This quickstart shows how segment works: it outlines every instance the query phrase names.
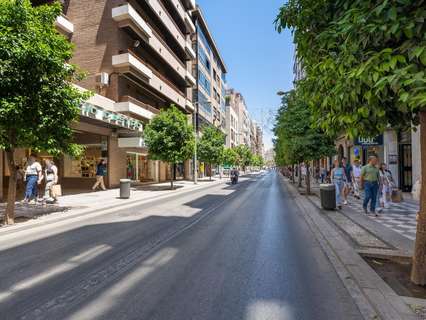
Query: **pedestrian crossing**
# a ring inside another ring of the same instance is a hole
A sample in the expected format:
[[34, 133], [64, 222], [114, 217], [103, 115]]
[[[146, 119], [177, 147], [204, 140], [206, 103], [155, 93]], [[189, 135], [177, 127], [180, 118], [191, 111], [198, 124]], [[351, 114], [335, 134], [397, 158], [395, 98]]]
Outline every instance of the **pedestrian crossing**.
[[[405, 201], [404, 201], [400, 203], [391, 203], [390, 208], [388, 209], [383, 209], [382, 214], [381, 212], [377, 218], [373, 215], [368, 215], [369, 218], [376, 221], [389, 228], [399, 233], [409, 239], [415, 240], [416, 232], [416, 215], [419, 210], [419, 205]], [[362, 204], [362, 200], [360, 200], [350, 197], [348, 206], [357, 212], [364, 213]]]

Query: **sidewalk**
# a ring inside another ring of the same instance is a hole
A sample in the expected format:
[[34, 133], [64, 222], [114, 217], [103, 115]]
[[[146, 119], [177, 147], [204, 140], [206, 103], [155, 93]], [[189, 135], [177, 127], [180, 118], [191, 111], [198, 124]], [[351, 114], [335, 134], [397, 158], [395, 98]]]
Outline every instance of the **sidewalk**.
[[[174, 190], [170, 190], [170, 182], [157, 183], [132, 187], [130, 199], [123, 199], [119, 198], [119, 189], [117, 188], [94, 192], [92, 191], [84, 193], [70, 195], [66, 195], [59, 198], [58, 204], [49, 204], [45, 205], [39, 204], [34, 205], [22, 204], [18, 202], [16, 204], [15, 216], [18, 222], [24, 220], [54, 214], [54, 213], [71, 215], [75, 213], [80, 213], [98, 211], [138, 202], [160, 199], [165, 197], [169, 197], [215, 185], [228, 182], [228, 178], [223, 176], [221, 180], [218, 175], [210, 181], [208, 177], [199, 179], [196, 186], [193, 181], [182, 180], [174, 182]], [[6, 203], [0, 203], [0, 217], [4, 215]]]
[[[420, 208], [418, 202], [412, 199], [408, 195], [404, 195], [404, 200], [399, 203], [391, 203], [389, 209], [383, 209], [382, 213], [377, 218], [373, 215], [365, 215], [363, 210], [362, 199], [356, 199], [351, 194], [348, 198], [348, 205], [343, 205], [342, 212], [354, 211], [367, 217], [370, 219], [378, 222], [384, 226], [396, 232], [413, 241], [415, 240], [417, 223], [416, 219], [416, 215]], [[319, 197], [319, 184], [313, 184], [310, 191]]]

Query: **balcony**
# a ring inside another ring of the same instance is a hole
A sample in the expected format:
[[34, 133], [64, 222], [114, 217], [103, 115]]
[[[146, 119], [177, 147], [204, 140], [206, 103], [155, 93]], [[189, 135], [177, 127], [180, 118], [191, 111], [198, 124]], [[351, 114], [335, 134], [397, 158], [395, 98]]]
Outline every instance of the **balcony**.
[[173, 36], [182, 49], [185, 50], [186, 45], [185, 44], [185, 36], [184, 36], [167, 10], [163, 5], [160, 0], [145, 0], [147, 3], [156, 14], [158, 17]]
[[193, 112], [195, 109], [193, 103], [189, 100], [187, 98], [186, 103], [186, 108], [191, 112]]
[[138, 55], [130, 50], [129, 52], [112, 57], [115, 70], [120, 73], [129, 73], [141, 80], [151, 88], [155, 90], [157, 95], [159, 92], [173, 103], [182, 108], [185, 109], [186, 98], [184, 93], [169, 80], [157, 71], [151, 65], [136, 56]]
[[112, 13], [113, 19], [119, 23], [119, 27], [124, 28], [130, 28], [158, 54], [163, 60], [163, 61], [168, 64], [184, 81], [186, 76], [186, 68], [185, 66], [158, 33], [148, 25], [145, 21], [131, 5], [127, 3], [127, 4], [112, 9]]
[[186, 79], [188, 86], [192, 87], [196, 85], [196, 81], [195, 77], [191, 74], [191, 72], [187, 70], [186, 73]]
[[186, 39], [186, 45], [185, 49], [187, 56], [190, 60], [192, 60], [196, 59], [196, 54], [192, 47], [192, 42], [189, 38], [187, 41]]
[[152, 30], [142, 17], [138, 13], [129, 3], [112, 9], [112, 17], [115, 21], [119, 23], [120, 27], [129, 27], [136, 33], [143, 38], [148, 38], [148, 39], [152, 37]]
[[132, 97], [128, 96], [121, 97], [119, 102], [115, 103], [114, 110], [121, 113], [129, 114], [144, 118], [144, 119], [151, 120], [155, 115], [159, 113], [159, 110]]
[[185, 12], [185, 16], [184, 18], [185, 24], [187, 28], [190, 33], [194, 33], [196, 32], [196, 28], [190, 16], [187, 12]]
[[64, 15], [59, 15], [61, 16], [58, 16], [55, 22], [55, 26], [63, 33], [66, 35], [69, 35], [73, 33], [74, 31], [74, 26], [72, 22]]
[[149, 80], [153, 78], [153, 73], [150, 68], [147, 67], [141, 60], [131, 53], [124, 53], [122, 54], [112, 56], [112, 65], [117, 72], [124, 73], [130, 73], [140, 79], [145, 80]]

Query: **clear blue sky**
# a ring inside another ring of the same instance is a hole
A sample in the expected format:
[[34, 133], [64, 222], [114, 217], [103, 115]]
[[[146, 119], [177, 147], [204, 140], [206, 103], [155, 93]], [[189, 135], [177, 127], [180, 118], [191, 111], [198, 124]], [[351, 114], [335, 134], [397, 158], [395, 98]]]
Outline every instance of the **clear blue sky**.
[[[242, 93], [245, 98], [249, 111], [254, 119], [259, 122], [263, 121], [267, 127], [272, 128], [274, 119], [273, 115], [280, 104], [280, 99], [276, 94], [278, 90], [291, 90], [293, 76], [292, 72], [293, 64], [294, 47], [290, 31], [286, 31], [280, 34], [276, 32], [273, 23], [279, 8], [286, 1], [282, 0], [269, 0], [265, 1], [253, 0], [197, 0], [205, 16], [210, 29], [220, 50], [228, 70], [227, 81], [229, 86]], [[266, 130], [264, 137], [265, 147], [269, 149], [272, 145], [272, 134]]]

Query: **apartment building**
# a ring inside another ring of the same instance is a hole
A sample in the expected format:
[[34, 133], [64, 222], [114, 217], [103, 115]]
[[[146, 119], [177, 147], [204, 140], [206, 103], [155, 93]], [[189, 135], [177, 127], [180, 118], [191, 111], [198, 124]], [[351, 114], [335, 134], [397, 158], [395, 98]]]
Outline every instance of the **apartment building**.
[[264, 156], [264, 152], [263, 135], [263, 131], [261, 126], [257, 124], [256, 129], [257, 132], [256, 137], [256, 154], [262, 156], [262, 157]]
[[[233, 126], [226, 124], [227, 132], [227, 142], [229, 138], [229, 144], [226, 145], [230, 147], [240, 145], [247, 145], [251, 150], [252, 146], [251, 141], [253, 132], [252, 131], [252, 123], [243, 95], [233, 89], [228, 89], [226, 92], [227, 96], [226, 101], [226, 109], [227, 121], [231, 121], [231, 116], [237, 118]], [[236, 130], [235, 135], [232, 134], [232, 130]]]
[[193, 37], [193, 48], [197, 54], [197, 58], [193, 73], [197, 79], [197, 84], [193, 94], [193, 100], [195, 104], [197, 117], [197, 130], [206, 125], [212, 125], [218, 128], [225, 133], [226, 129], [226, 109], [225, 105], [226, 91], [226, 77], [227, 69], [212, 34], [209, 29], [207, 22], [199, 6], [197, 6], [196, 10], [192, 12], [193, 20], [197, 31]]
[[[108, 164], [107, 186], [117, 186], [121, 178], [129, 178], [135, 181], [161, 181], [169, 178], [170, 172], [167, 164], [150, 160], [143, 139], [143, 126], [151, 120], [162, 108], [166, 108], [173, 104], [188, 115], [188, 121], [192, 121], [194, 109], [192, 101], [192, 89], [196, 84], [196, 80], [192, 74], [193, 66], [196, 56], [191, 41], [196, 31], [191, 12], [196, 9], [195, 0], [62, 0], [63, 13], [56, 21], [56, 26], [75, 46], [74, 58], [69, 62], [75, 64], [87, 73], [87, 77], [76, 85], [82, 90], [90, 90], [96, 94], [81, 107], [81, 119], [75, 127], [75, 142], [85, 146], [85, 154], [79, 159], [64, 155], [57, 161], [60, 172], [61, 183], [66, 190], [89, 189], [95, 180], [96, 164], [101, 159], [106, 159]], [[191, 175], [190, 162], [176, 166], [173, 174], [177, 178]], [[18, 165], [23, 165], [31, 150], [21, 150], [17, 156]], [[34, 0], [33, 5], [49, 4], [51, 0]], [[47, 154], [39, 154], [40, 160], [51, 157]], [[0, 166], [6, 160], [1, 156]], [[2, 172], [7, 176], [7, 167]]]
[[233, 148], [239, 145], [239, 132], [238, 134], [239, 126], [238, 109], [236, 105], [236, 95], [234, 89], [230, 89], [226, 91], [226, 105], [225, 103], [226, 111], [225, 121], [226, 123], [226, 148]]

